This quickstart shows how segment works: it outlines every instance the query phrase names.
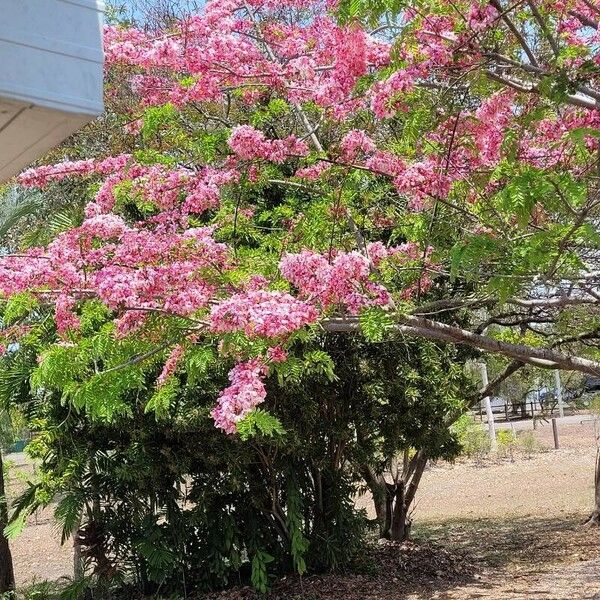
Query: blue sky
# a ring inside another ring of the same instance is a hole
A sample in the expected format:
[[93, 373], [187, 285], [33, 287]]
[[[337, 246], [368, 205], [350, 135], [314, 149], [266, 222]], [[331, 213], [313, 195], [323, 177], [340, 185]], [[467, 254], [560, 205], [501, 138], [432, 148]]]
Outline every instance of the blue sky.
[[115, 8], [122, 9], [127, 17], [138, 19], [143, 16], [143, 12], [139, 7], [148, 6], [159, 6], [162, 4], [167, 4], [172, 5], [177, 8], [184, 11], [188, 11], [196, 9], [200, 7], [204, 4], [204, 0], [105, 0], [107, 5]]

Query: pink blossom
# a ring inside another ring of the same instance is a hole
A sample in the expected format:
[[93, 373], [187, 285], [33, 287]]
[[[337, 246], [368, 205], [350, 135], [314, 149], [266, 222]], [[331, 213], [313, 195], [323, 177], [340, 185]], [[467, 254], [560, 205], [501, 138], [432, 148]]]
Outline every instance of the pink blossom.
[[157, 387], [162, 387], [170, 376], [171, 377], [175, 372], [185, 352], [184, 348], [181, 344], [177, 344], [172, 350], [169, 355], [157, 380]]
[[55, 319], [57, 330], [60, 335], [64, 335], [69, 331], [74, 331], [79, 329], [80, 323], [79, 319], [74, 312], [75, 302], [73, 299], [61, 293], [56, 300], [55, 307]]
[[242, 331], [249, 337], [265, 336], [273, 338], [287, 336], [295, 331], [315, 322], [319, 316], [315, 307], [308, 303], [294, 298], [290, 295], [282, 292], [256, 290], [236, 294], [212, 307], [210, 319], [212, 332], [221, 333], [235, 331]]
[[230, 435], [236, 433], [236, 423], [266, 399], [266, 389], [263, 382], [267, 369], [260, 359], [253, 359], [246, 362], [237, 364], [229, 373], [230, 386], [221, 392], [217, 404], [213, 409], [211, 414], [217, 426]]
[[376, 150], [376, 146], [372, 139], [363, 131], [355, 129], [347, 133], [342, 140], [340, 144], [341, 154], [342, 158], [347, 162], [351, 162], [355, 160], [359, 154], [372, 155]]
[[325, 173], [331, 169], [332, 165], [328, 163], [323, 161], [319, 161], [313, 165], [296, 170], [295, 176], [301, 178], [308, 180], [316, 180], [324, 173]]
[[280, 346], [275, 346], [269, 348], [267, 352], [267, 356], [270, 362], [275, 363], [285, 362], [288, 357], [288, 353]]
[[265, 137], [264, 133], [247, 125], [241, 125], [234, 128], [229, 139], [229, 146], [241, 159], [246, 160], [262, 159], [278, 163], [284, 162], [288, 156], [303, 156], [309, 153], [307, 144], [294, 136], [290, 136], [282, 140], [269, 140]]

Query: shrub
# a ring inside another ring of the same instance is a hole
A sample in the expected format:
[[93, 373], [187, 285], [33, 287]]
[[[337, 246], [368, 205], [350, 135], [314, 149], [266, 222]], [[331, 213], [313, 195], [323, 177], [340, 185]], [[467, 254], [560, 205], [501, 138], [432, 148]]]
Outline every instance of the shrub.
[[514, 451], [517, 446], [517, 437], [514, 431], [509, 429], [502, 429], [497, 432], [497, 441], [498, 455], [504, 458], [509, 458], [514, 462]]
[[462, 448], [462, 454], [470, 458], [474, 458], [480, 460], [490, 453], [491, 447], [491, 442], [481, 423], [477, 422], [471, 414], [465, 414], [458, 419], [452, 427], [453, 432], [455, 433]]
[[518, 445], [522, 452], [530, 459], [534, 453], [541, 452], [543, 449], [541, 445], [535, 437], [534, 433], [531, 431], [524, 431], [519, 434], [517, 438]]

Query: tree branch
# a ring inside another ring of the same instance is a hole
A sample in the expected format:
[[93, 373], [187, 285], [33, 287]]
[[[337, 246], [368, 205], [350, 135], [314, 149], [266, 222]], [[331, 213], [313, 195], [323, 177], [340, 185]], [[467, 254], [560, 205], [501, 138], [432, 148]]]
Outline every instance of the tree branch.
[[[600, 363], [595, 361], [575, 356], [571, 356], [552, 350], [507, 342], [471, 332], [461, 328], [423, 318], [410, 315], [397, 315], [397, 323], [393, 326], [397, 332], [406, 335], [470, 346], [487, 352], [503, 355], [521, 362], [542, 368], [570, 370], [600, 376]], [[325, 331], [334, 332], [347, 332], [358, 331], [360, 324], [356, 316], [346, 318], [330, 318], [323, 321], [321, 325]]]
[[498, 0], [490, 0], [490, 4], [501, 14], [501, 18], [515, 37], [524, 51], [532, 65], [539, 66], [535, 55], [529, 46], [524, 36], [523, 35], [505, 12], [502, 6]]

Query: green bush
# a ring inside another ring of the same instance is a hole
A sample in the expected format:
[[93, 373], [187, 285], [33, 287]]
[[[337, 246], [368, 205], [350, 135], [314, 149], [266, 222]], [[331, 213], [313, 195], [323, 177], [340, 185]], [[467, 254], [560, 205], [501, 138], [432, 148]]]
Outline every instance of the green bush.
[[499, 456], [513, 460], [514, 460], [514, 451], [517, 447], [517, 437], [514, 431], [510, 429], [502, 429], [497, 432], [496, 440], [497, 438], [497, 447]]
[[[452, 458], [460, 449], [446, 424], [447, 412], [464, 407], [464, 393], [469, 390], [462, 367], [452, 348], [442, 349], [432, 343], [399, 341], [378, 345], [345, 336], [329, 336], [308, 341], [267, 379], [268, 399], [237, 436], [228, 436], [216, 429], [209, 413], [220, 390], [226, 386], [229, 364], [204, 348], [195, 349], [185, 372], [177, 373], [174, 397], [157, 413], [146, 409], [161, 365], [147, 367], [144, 388], [120, 391], [119, 402], [108, 403], [104, 388], [87, 400], [90, 410], [75, 410], [64, 401], [62, 380], [45, 389], [43, 401], [32, 401], [27, 388], [20, 401], [32, 410], [29, 423], [36, 434], [27, 451], [38, 460], [40, 480], [25, 492], [17, 511], [25, 516], [37, 506], [58, 499], [55, 514], [67, 538], [79, 522], [84, 562], [97, 573], [96, 592], [103, 581], [137, 595], [221, 589], [237, 583], [249, 584], [264, 592], [275, 577], [291, 573], [320, 572], [351, 567], [363, 549], [366, 516], [355, 508], [354, 498], [362, 479], [361, 466], [366, 463], [380, 469], [385, 457], [397, 454], [403, 448], [426, 447], [432, 458]], [[30, 381], [38, 362], [24, 353], [7, 357], [0, 378], [0, 391], [3, 379]], [[106, 346], [109, 352], [121, 350], [117, 342]], [[65, 377], [65, 370], [57, 363], [57, 377]], [[107, 417], [99, 418], [96, 407], [101, 407]], [[121, 369], [122, 381], [130, 375]]]
[[477, 422], [471, 414], [464, 414], [456, 421], [452, 427], [452, 431], [457, 437], [459, 443], [462, 449], [462, 454], [470, 458], [481, 459], [489, 454], [491, 447], [491, 443], [489, 438], [481, 423]]
[[519, 448], [529, 459], [535, 453], [541, 452], [543, 449], [541, 445], [535, 437], [534, 433], [531, 431], [524, 431], [519, 434], [517, 439]]

